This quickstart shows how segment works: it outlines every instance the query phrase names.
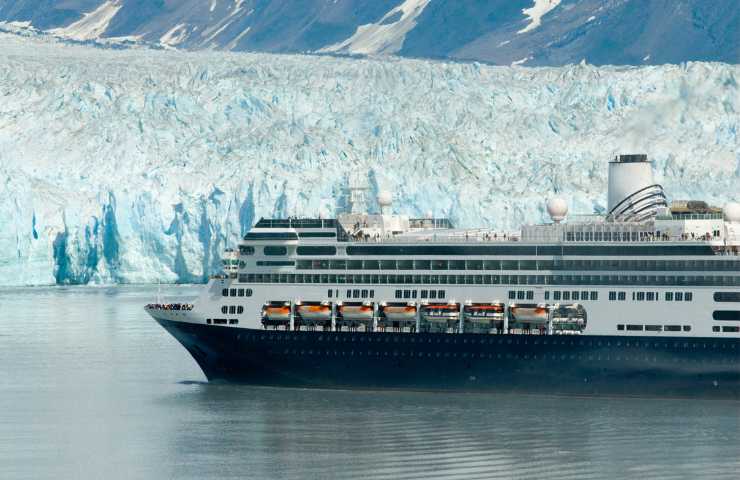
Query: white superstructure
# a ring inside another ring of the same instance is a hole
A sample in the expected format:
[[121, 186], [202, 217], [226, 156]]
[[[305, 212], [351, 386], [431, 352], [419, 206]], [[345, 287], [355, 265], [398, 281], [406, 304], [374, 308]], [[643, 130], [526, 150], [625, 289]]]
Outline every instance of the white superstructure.
[[[525, 226], [518, 232], [497, 232], [486, 229], [455, 229], [447, 219], [409, 217], [391, 213], [392, 194], [384, 192], [377, 198], [382, 211], [375, 215], [351, 210], [335, 219], [261, 219], [229, 256], [227, 272], [211, 280], [191, 309], [157, 311], [158, 316], [177, 321], [252, 329], [434, 332], [495, 334], [504, 332], [537, 335], [605, 335], [740, 338], [740, 206], [731, 202], [722, 210], [697, 201], [667, 201], [661, 186], [655, 184], [645, 155], [618, 156], [609, 166], [608, 215], [568, 220], [566, 200], [553, 198], [547, 204], [553, 223]], [[354, 189], [349, 202], [364, 201]]]

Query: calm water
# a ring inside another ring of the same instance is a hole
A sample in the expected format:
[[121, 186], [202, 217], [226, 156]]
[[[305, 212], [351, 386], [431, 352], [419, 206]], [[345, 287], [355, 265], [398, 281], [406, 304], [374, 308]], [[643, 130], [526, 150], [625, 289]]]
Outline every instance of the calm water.
[[[657, 400], [380, 392], [319, 391], [210, 385], [184, 349], [143, 313], [142, 305], [153, 299], [156, 288], [126, 287], [122, 288], [48, 288], [0, 290], [0, 478], [266, 478], [307, 479], [344, 478], [432, 479], [455, 478], [736, 478], [740, 469], [740, 402]], [[193, 287], [166, 288], [167, 295], [194, 295]]]

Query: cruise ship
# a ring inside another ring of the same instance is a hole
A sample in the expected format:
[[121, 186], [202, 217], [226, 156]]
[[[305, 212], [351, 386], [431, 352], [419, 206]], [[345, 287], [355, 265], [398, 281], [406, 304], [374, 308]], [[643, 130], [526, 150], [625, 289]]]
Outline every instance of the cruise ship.
[[730, 201], [721, 209], [696, 200], [669, 201], [661, 185], [656, 183], [646, 155], [619, 155], [609, 163], [607, 214], [569, 218], [566, 200], [556, 197], [545, 202], [551, 222], [523, 226], [519, 232], [456, 228], [445, 218], [412, 218], [392, 212], [392, 195], [382, 191], [376, 198], [381, 211], [367, 214], [363, 188], [351, 189], [343, 212], [334, 219], [316, 218], [260, 219], [233, 250], [225, 252], [223, 274], [213, 276], [193, 303], [149, 304], [145, 310], [185, 347], [210, 381], [293, 387], [518, 392], [575, 395], [696, 396], [740, 399], [740, 205]]

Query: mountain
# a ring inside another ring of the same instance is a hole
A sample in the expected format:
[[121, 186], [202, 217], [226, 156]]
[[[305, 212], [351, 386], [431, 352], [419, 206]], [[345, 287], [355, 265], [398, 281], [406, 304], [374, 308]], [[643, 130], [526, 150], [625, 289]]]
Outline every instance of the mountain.
[[402, 59], [352, 59], [306, 55], [106, 49], [63, 43], [43, 35], [25, 37], [0, 32], [0, 285], [133, 282], [197, 282], [218, 269], [222, 249], [233, 246], [260, 216], [333, 216], [337, 197], [350, 174], [364, 177], [374, 194], [383, 188], [394, 192], [394, 211], [419, 217], [428, 211], [451, 218], [457, 226], [509, 229], [545, 219], [544, 200], [555, 192], [567, 198], [575, 214], [605, 210], [607, 163], [617, 153], [646, 152], [653, 161], [657, 179], [673, 199], [704, 199], [718, 206], [737, 196], [740, 182], [740, 66], [714, 63], [632, 67], [598, 67], [586, 64], [531, 68]]
[[500, 65], [555, 66], [585, 62], [596, 65], [639, 65], [707, 61], [740, 63], [740, 3], [736, 0], [205, 0], [0, 0], [0, 21], [20, 23], [64, 37], [80, 40], [120, 38], [188, 49], [206, 49], [287, 53], [304, 52], [368, 55], [394, 54], [409, 57], [483, 61]]

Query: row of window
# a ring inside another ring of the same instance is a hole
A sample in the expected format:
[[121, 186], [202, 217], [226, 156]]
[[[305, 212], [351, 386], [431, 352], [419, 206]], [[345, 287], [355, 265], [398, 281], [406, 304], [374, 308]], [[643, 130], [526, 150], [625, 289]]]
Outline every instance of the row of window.
[[224, 314], [241, 314], [245, 311], [243, 306], [235, 306], [233, 305], [229, 306], [225, 305], [221, 307], [221, 312]]
[[[664, 297], [665, 301], [693, 301], [693, 292], [664, 292]], [[632, 292], [632, 301], [660, 301], [660, 296], [659, 292]], [[609, 301], [626, 301], [626, 292], [620, 291], [621, 292], [609, 291]]]
[[[572, 336], [517, 336], [479, 335], [454, 335], [422, 336], [405, 333], [387, 333], [351, 334], [345, 333], [320, 334], [314, 339], [322, 344], [340, 343], [345, 344], [355, 343], [388, 344], [410, 344], [431, 345], [435, 344], [492, 345], [539, 345], [595, 347], [642, 349], [648, 350], [689, 349], [736, 350], [736, 342], [709, 343], [689, 339], [673, 340], [646, 340], [640, 337], [618, 337], [614, 339], [606, 340]], [[297, 332], [281, 332], [275, 331], [271, 333], [245, 334], [242, 337], [245, 342], [253, 341], [262, 344], [269, 342], [288, 345], [292, 342], [305, 342], [305, 336]], [[736, 362], [738, 357], [732, 353], [727, 359]], [[532, 353], [531, 349], [523, 354], [525, 355]]]
[[232, 297], [249, 297], [253, 295], [253, 290], [249, 288], [246, 289], [242, 288], [223, 288], [222, 291], [222, 296], [225, 297], [231, 296]]
[[210, 319], [212, 318], [207, 318], [206, 321], [207, 324], [222, 325], [231, 324], [229, 325], [234, 325], [239, 323], [238, 319], [232, 319], [216, 318]]
[[685, 332], [691, 332], [691, 325], [660, 325], [624, 324], [617, 324], [617, 330], [622, 331], [639, 331], [660, 332], [664, 331], [669, 332], [679, 332], [683, 330]]
[[[726, 257], [719, 257], [713, 260], [649, 260], [645, 259], [631, 260], [608, 259], [602, 260], [567, 260], [553, 259], [531, 260], [455, 260], [403, 259], [377, 260], [373, 259], [359, 260], [329, 259], [299, 259], [296, 264], [298, 269], [305, 270], [470, 270], [537, 270], [556, 271], [560, 270], [581, 271], [740, 271], [740, 260], [731, 260]], [[298, 248], [321, 248], [325, 247], [300, 247]]]
[[647, 256], [714, 256], [715, 254], [710, 245], [685, 243], [680, 245], [655, 242], [646, 244], [598, 245], [515, 245], [508, 244], [492, 245], [468, 245], [464, 244], [448, 245], [393, 245], [351, 244], [345, 248], [348, 255], [375, 256], [412, 256], [416, 257], [427, 256], [480, 256], [484, 255], [507, 256], [619, 256], [624, 257]]
[[[365, 299], [370, 298], [374, 298], [376, 292], [372, 289], [346, 289], [346, 298]], [[332, 298], [334, 296], [339, 299], [339, 290], [334, 290], [330, 289], [326, 292], [328, 292], [328, 298]]]
[[740, 333], [740, 326], [722, 326], [720, 329], [720, 326], [713, 326], [712, 329], [713, 332], [732, 333]]
[[[585, 300], [598, 301], [598, 292], [594, 291], [553, 291], [552, 295], [552, 299], [556, 301], [561, 300], [570, 301], [568, 300], [577, 301], [587, 301]], [[549, 300], [550, 296], [548, 290], [545, 293], [545, 300]]]
[[720, 276], [683, 276], [629, 275], [407, 275], [363, 274], [321, 274], [251, 273], [239, 275], [239, 283], [304, 283], [327, 284], [430, 284], [515, 285], [639, 285], [662, 286], [733, 286], [740, 285], [740, 277]]
[[421, 291], [413, 290], [395, 290], [395, 299], [415, 299], [419, 298], [424, 299], [443, 299], [447, 296], [445, 290], [419, 290]]
[[[262, 267], [290, 267], [295, 266], [295, 261], [287, 260], [285, 261], [257, 261], [255, 265]], [[246, 265], [245, 261], [240, 263], [241, 268], [244, 268]]]
[[713, 316], [714, 320], [725, 321], [740, 321], [740, 311], [726, 310], [718, 310], [713, 312]]

